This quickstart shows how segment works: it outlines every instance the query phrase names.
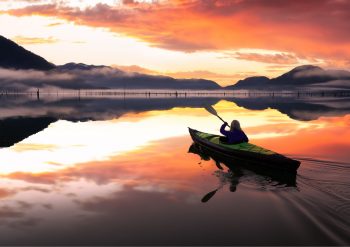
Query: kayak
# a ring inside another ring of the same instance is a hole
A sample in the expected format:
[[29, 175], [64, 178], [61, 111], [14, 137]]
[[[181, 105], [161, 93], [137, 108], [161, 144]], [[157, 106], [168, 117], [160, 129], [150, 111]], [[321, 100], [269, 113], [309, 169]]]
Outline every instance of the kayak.
[[193, 129], [189, 128], [189, 132], [194, 142], [209, 151], [213, 153], [217, 156], [225, 160], [229, 160], [231, 159], [237, 161], [237, 160], [258, 166], [262, 168], [270, 169], [289, 172], [296, 172], [300, 165], [300, 161], [292, 159], [275, 152], [259, 146], [248, 142], [236, 144], [232, 144], [224, 143], [219, 140], [220, 136], [203, 132]]

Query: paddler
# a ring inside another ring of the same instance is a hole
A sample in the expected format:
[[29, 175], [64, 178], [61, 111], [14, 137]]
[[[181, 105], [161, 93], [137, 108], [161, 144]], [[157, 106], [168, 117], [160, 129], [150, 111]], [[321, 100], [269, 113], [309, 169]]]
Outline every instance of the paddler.
[[222, 125], [220, 129], [220, 133], [224, 135], [223, 137], [220, 137], [220, 141], [223, 142], [230, 144], [236, 144], [246, 142], [250, 141], [249, 140], [247, 136], [241, 128], [238, 120], [233, 120], [229, 131], [225, 130], [225, 129], [228, 125], [228, 123], [226, 122]]

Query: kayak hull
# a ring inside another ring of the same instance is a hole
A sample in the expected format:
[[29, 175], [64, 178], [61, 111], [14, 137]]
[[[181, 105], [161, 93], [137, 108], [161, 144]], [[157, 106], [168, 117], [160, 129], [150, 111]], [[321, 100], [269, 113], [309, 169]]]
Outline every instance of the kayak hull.
[[[259, 148], [265, 152], [253, 152], [248, 150], [244, 150], [231, 148], [238, 145], [222, 145], [216, 141], [216, 144], [212, 141], [218, 138], [220, 136], [207, 134], [194, 129], [189, 128], [189, 132], [194, 142], [213, 154], [217, 157], [228, 162], [231, 160], [240, 161], [241, 164], [247, 163], [261, 168], [289, 172], [296, 172], [300, 165], [300, 161], [294, 160], [269, 150], [260, 147], [253, 144], [248, 144], [255, 149]], [[203, 134], [204, 134], [210, 138], [202, 138]]]

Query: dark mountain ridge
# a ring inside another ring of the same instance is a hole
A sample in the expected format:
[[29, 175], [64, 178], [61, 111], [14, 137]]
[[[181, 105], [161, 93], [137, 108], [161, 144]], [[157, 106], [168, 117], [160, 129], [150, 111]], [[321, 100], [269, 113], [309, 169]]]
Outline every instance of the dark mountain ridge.
[[271, 80], [267, 77], [263, 76], [255, 76], [253, 77], [249, 77], [238, 81], [235, 85], [228, 86], [224, 89], [243, 89], [247, 87], [252, 88], [257, 88], [264, 84], [269, 82]]
[[242, 89], [253, 90], [251, 89], [263, 90], [274, 89], [272, 90], [291, 89], [296, 89], [306, 87], [320, 87], [325, 86], [325, 87], [333, 85], [333, 87], [338, 86], [336, 87], [350, 88], [350, 72], [345, 70], [325, 70], [320, 67], [312, 65], [303, 65], [295, 68], [290, 71], [283, 74], [275, 78], [270, 79], [266, 77], [262, 76], [253, 77], [249, 77], [243, 80], [238, 81], [235, 85], [228, 86], [227, 89]]
[[27, 69], [44, 70], [48, 70], [52, 69], [56, 66], [47, 61], [43, 58], [29, 51], [18, 45], [14, 42], [0, 35], [0, 67], [12, 69]]

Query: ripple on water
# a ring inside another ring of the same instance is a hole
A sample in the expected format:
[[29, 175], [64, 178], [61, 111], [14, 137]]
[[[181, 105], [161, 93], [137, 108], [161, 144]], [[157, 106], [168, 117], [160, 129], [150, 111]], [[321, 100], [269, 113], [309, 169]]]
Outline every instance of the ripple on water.
[[344, 163], [326, 160], [306, 159], [302, 159], [303, 161], [297, 180], [298, 186], [302, 193], [298, 194], [294, 200], [298, 200], [300, 205], [306, 213], [317, 219], [317, 222], [322, 224], [323, 229], [326, 229], [326, 231], [337, 238], [342, 245], [350, 242], [349, 236], [350, 232], [350, 190], [349, 192], [350, 184], [350, 163]]
[[[301, 166], [296, 177], [296, 181], [292, 186], [282, 180], [260, 174], [247, 169], [242, 169], [238, 171], [229, 172], [225, 172], [221, 170], [213, 173], [219, 178], [222, 187], [226, 184], [243, 187], [247, 190], [258, 191], [268, 191], [273, 193], [278, 196], [286, 209], [286, 217], [290, 219], [295, 219], [296, 215], [302, 215], [299, 219], [301, 225], [299, 225], [300, 229], [306, 226], [302, 224], [310, 224], [310, 229], [318, 229], [328, 239], [335, 243], [345, 245], [350, 243], [350, 190], [349, 192], [350, 185], [349, 181], [350, 173], [350, 163], [344, 163], [318, 159], [303, 158]], [[297, 210], [298, 214], [294, 214]]]

